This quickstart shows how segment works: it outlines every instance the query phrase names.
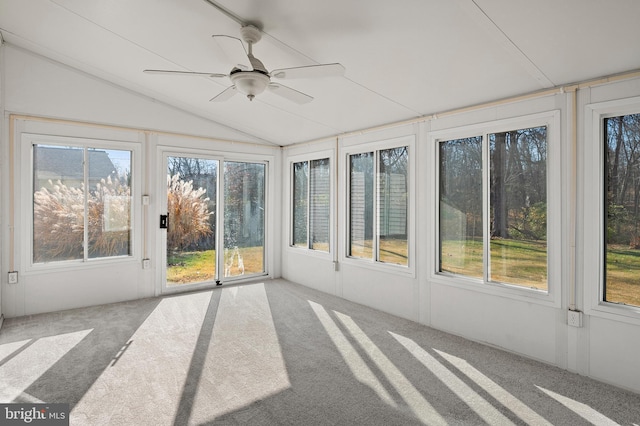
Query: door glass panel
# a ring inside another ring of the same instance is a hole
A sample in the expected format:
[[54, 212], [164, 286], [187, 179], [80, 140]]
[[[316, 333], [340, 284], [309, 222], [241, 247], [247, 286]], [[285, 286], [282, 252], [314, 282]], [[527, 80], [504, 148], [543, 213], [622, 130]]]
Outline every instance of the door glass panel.
[[167, 235], [167, 286], [183, 285], [207, 281], [213, 281], [216, 277], [216, 213], [218, 161], [208, 159], [185, 157], [167, 157], [167, 211], [169, 217]]
[[265, 203], [265, 165], [257, 163], [231, 162], [224, 162], [224, 277], [233, 277], [248, 274], [256, 274], [264, 272]]

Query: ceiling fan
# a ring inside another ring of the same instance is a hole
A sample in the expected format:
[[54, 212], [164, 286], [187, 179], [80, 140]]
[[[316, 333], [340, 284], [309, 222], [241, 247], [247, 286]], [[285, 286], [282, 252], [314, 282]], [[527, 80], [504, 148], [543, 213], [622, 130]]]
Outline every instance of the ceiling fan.
[[262, 39], [262, 35], [259, 29], [251, 25], [241, 27], [241, 36], [248, 46], [248, 54], [239, 38], [223, 35], [217, 35], [213, 36], [222, 49], [237, 65], [227, 74], [203, 72], [144, 69], [145, 73], [172, 75], [180, 75], [203, 76], [214, 78], [230, 78], [232, 85], [214, 97], [210, 101], [219, 102], [228, 100], [238, 92], [244, 95], [251, 101], [258, 95], [266, 90], [296, 103], [303, 104], [312, 101], [313, 97], [271, 80], [276, 79], [316, 78], [323, 77], [343, 76], [345, 69], [340, 63], [323, 64], [289, 68], [276, 69], [269, 72], [260, 60], [253, 55], [253, 45]]

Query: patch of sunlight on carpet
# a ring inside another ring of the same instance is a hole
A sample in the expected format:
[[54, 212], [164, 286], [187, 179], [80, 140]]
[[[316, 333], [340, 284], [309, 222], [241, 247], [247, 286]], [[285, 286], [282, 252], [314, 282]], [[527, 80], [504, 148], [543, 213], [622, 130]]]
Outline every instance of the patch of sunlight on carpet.
[[22, 400], [30, 400], [29, 395], [22, 395], [25, 390], [90, 333], [93, 329], [87, 329], [69, 333], [42, 337], [34, 341], [25, 341], [2, 345], [2, 354], [12, 348], [12, 352], [7, 354], [3, 358], [9, 358], [0, 367], [0, 402], [11, 402], [18, 398]]

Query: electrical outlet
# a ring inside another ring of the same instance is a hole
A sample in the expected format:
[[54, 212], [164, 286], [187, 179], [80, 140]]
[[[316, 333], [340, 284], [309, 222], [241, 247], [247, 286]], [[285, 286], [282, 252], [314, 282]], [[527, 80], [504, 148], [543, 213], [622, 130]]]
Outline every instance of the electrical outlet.
[[577, 311], [569, 310], [568, 313], [568, 325], [574, 327], [582, 327], [582, 313], [581, 311]]
[[151, 260], [147, 258], [142, 260], [142, 265], [143, 269], [149, 269], [151, 266], [150, 261]]
[[8, 272], [8, 283], [11, 284], [17, 284], [18, 282], [18, 272], [16, 271], [10, 271], [12, 272]]

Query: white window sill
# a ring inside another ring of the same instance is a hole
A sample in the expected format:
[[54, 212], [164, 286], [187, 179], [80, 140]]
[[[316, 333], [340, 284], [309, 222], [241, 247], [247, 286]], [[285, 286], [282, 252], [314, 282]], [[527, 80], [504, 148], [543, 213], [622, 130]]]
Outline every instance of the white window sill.
[[515, 285], [506, 284], [494, 282], [484, 282], [483, 280], [447, 273], [436, 273], [431, 276], [431, 282], [435, 284], [463, 289], [469, 291], [481, 293], [493, 296], [507, 298], [556, 308], [560, 308], [561, 304], [559, 295], [555, 296], [553, 293], [542, 290]]

